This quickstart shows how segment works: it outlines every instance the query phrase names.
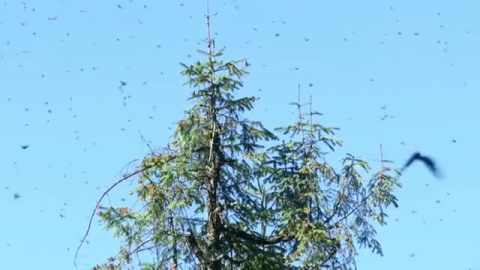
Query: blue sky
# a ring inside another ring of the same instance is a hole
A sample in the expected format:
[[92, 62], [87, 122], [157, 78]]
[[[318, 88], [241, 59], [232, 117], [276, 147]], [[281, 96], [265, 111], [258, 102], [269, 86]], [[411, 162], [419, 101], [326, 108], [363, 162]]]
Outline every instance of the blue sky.
[[[261, 99], [249, 117], [263, 121], [271, 129], [294, 120], [294, 108], [287, 105], [297, 99], [297, 85], [301, 84], [304, 101], [312, 94], [315, 108], [323, 113], [322, 124], [341, 127], [337, 137], [345, 142], [339, 153], [349, 152], [371, 160], [372, 169], [378, 169], [379, 145], [383, 143], [384, 155], [399, 167], [413, 151], [419, 151], [436, 158], [445, 176], [442, 180], [434, 179], [424, 167], [415, 164], [402, 178], [403, 188], [397, 191], [401, 207], [389, 210], [388, 226], [378, 229], [378, 238], [383, 246], [384, 258], [361, 250], [358, 260], [359, 269], [480, 269], [477, 249], [480, 238], [477, 202], [480, 186], [476, 173], [475, 153], [479, 148], [476, 118], [480, 113], [478, 89], [480, 85], [478, 74], [480, 31], [478, 20], [479, 1], [312, 1], [219, 1], [211, 0], [211, 11], [219, 14], [211, 21], [217, 47], [226, 47], [225, 60], [246, 58], [252, 64], [240, 95], [259, 95]], [[90, 213], [102, 192], [119, 178], [126, 163], [148, 154], [148, 148], [141, 139], [138, 131], [158, 149], [168, 143], [174, 121], [183, 118], [190, 89], [182, 85], [187, 78], [180, 76], [180, 62], [191, 63], [204, 59], [195, 50], [205, 48], [204, 1], [67, 1], [63, 0], [27, 1], [3, 0], [0, 4], [0, 203], [4, 207], [0, 229], [1, 269], [73, 269], [74, 252], [85, 231]], [[90, 235], [78, 258], [78, 269], [89, 269], [117, 252], [118, 242], [95, 221]], [[127, 192], [133, 186], [127, 183], [110, 195], [105, 204], [119, 204], [122, 197], [132, 201]], [[122, 80], [128, 84], [119, 89]]]

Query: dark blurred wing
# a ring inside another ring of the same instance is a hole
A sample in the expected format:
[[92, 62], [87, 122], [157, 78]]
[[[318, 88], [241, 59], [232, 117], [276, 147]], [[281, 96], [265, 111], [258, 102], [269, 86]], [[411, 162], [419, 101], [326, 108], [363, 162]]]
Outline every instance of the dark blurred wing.
[[425, 165], [435, 176], [439, 176], [439, 172], [435, 162], [432, 158], [424, 156], [423, 156], [418, 160], [421, 160]]
[[420, 154], [417, 152], [415, 152], [407, 161], [400, 171], [400, 174], [402, 174], [404, 170], [408, 168], [412, 163], [420, 157]]

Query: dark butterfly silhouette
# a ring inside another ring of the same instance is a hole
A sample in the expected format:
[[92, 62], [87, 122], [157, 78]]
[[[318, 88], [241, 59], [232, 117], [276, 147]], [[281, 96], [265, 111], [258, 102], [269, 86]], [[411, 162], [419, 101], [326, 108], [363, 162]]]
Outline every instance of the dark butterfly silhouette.
[[434, 175], [437, 178], [441, 176], [438, 168], [436, 165], [435, 161], [431, 158], [423, 155], [418, 152], [415, 152], [407, 161], [403, 167], [400, 171], [400, 175], [412, 164], [417, 161], [421, 161]]

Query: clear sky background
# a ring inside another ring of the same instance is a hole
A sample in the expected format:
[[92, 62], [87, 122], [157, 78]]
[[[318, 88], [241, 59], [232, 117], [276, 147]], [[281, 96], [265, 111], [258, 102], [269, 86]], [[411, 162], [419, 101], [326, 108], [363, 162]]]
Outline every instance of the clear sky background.
[[[388, 226], [377, 229], [386, 256], [381, 257], [362, 249], [358, 258], [358, 269], [439, 269], [479, 269], [478, 244], [480, 239], [478, 202], [480, 187], [477, 170], [479, 100], [480, 26], [478, 15], [480, 3], [474, 0], [444, 1], [355, 1], [295, 1], [211, 0], [211, 11], [219, 13], [211, 20], [217, 48], [226, 46], [225, 60], [246, 58], [252, 64], [240, 95], [259, 95], [261, 99], [249, 117], [262, 121], [271, 129], [295, 121], [295, 109], [287, 104], [297, 99], [297, 85], [301, 85], [305, 103], [312, 94], [314, 107], [323, 113], [321, 124], [342, 128], [336, 135], [345, 142], [339, 153], [348, 152], [369, 159], [373, 170], [379, 170], [379, 145], [383, 144], [385, 158], [394, 161], [398, 168], [416, 150], [437, 159], [445, 177], [438, 181], [420, 164], [413, 165], [402, 178], [403, 188], [397, 192], [401, 207], [389, 209]], [[159, 148], [168, 143], [176, 120], [180, 120], [191, 103], [186, 100], [191, 90], [185, 86], [179, 62], [188, 63], [205, 60], [196, 50], [205, 48], [205, 1], [155, 1], [151, 0], [85, 1], [52, 0], [36, 1], [2, 0], [0, 6], [0, 202], [3, 208], [0, 220], [0, 269], [74, 269], [73, 257], [97, 200], [106, 188], [118, 179], [127, 163], [148, 153], [148, 148], [139, 136], [139, 130], [152, 146]], [[80, 250], [77, 269], [88, 269], [118, 252], [118, 242], [95, 221], [87, 244]], [[127, 191], [134, 185], [126, 183], [108, 197], [103, 205], [120, 205], [122, 198], [132, 201]]]

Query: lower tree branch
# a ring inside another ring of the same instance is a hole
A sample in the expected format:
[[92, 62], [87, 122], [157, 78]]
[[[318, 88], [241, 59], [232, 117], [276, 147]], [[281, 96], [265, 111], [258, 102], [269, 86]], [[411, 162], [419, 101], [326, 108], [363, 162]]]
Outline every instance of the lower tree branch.
[[226, 232], [230, 233], [246, 241], [247, 241], [253, 242], [257, 244], [267, 245], [271, 245], [279, 243], [287, 242], [291, 241], [295, 239], [295, 235], [293, 234], [281, 235], [270, 237], [266, 237], [259, 235], [253, 234], [224, 224], [222, 229]]

